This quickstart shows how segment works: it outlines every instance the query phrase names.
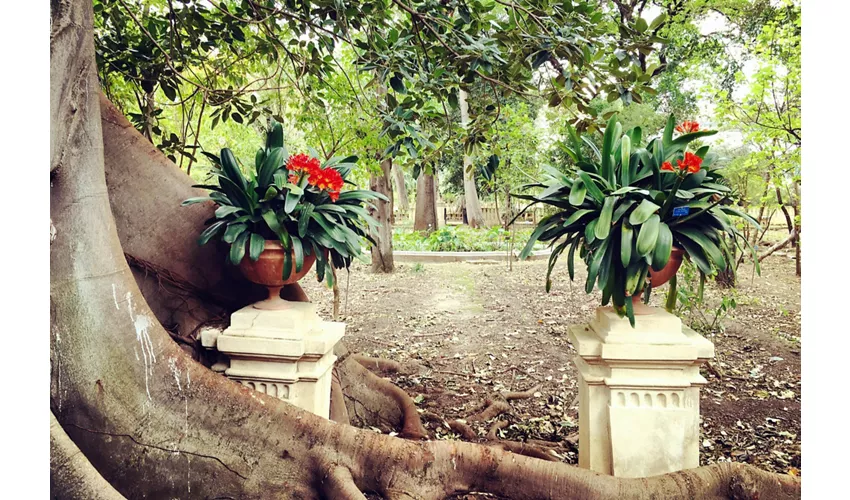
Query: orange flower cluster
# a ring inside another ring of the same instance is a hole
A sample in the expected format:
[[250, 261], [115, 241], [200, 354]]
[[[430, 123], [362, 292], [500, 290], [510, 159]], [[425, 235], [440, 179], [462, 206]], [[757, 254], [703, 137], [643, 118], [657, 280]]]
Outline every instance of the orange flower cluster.
[[305, 172], [311, 175], [321, 170], [321, 166], [319, 160], [302, 153], [290, 156], [287, 162], [287, 169], [294, 172]]
[[[701, 168], [702, 158], [690, 152], [686, 152], [684, 160], [677, 160], [677, 166], [680, 172], [686, 170], [690, 173], [697, 173]], [[670, 162], [664, 162], [661, 167], [661, 170], [668, 171], [675, 171]]]
[[332, 201], [337, 201], [344, 181], [340, 173], [335, 169], [329, 167], [322, 169], [319, 160], [311, 157], [305, 154], [297, 154], [290, 157], [287, 163], [287, 169], [291, 172], [288, 179], [290, 183], [297, 184], [303, 174], [297, 172], [305, 172], [308, 176], [308, 183], [318, 189], [327, 191]]
[[344, 183], [344, 181], [341, 175], [336, 169], [330, 168], [324, 168], [310, 175], [308, 182], [312, 185], [317, 187], [321, 190], [326, 190], [329, 194], [331, 201], [337, 201], [341, 189]]
[[694, 121], [684, 121], [683, 123], [675, 127], [675, 130], [680, 133], [691, 133], [699, 131], [699, 124]]

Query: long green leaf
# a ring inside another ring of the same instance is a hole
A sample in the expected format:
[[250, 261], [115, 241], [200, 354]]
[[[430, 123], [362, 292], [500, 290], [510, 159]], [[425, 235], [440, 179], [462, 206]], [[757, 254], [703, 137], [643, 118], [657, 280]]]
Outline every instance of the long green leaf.
[[669, 115], [663, 134], [662, 140], [662, 144], [666, 150], [673, 142], [672, 137], [675, 126], [675, 119], [673, 115]]
[[568, 270], [569, 276], [571, 281], [574, 280], [574, 259], [575, 251], [579, 244], [581, 240], [581, 235], [577, 233], [573, 239], [572, 243], [568, 252]]
[[563, 227], [566, 228], [573, 224], [585, 215], [586, 215], [595, 211], [588, 209], [580, 209], [571, 214], [569, 218], [564, 222]]
[[265, 158], [260, 169], [258, 171], [257, 182], [260, 187], [264, 188], [272, 183], [274, 174], [280, 167], [284, 165], [285, 157], [284, 149], [277, 147], [271, 149]]
[[245, 254], [245, 246], [248, 239], [249, 233], [247, 232], [242, 232], [238, 237], [231, 245], [229, 255], [230, 262], [234, 265], [239, 265], [243, 258]]
[[194, 197], [184, 200], [181, 204], [181, 206], [188, 206], [193, 204], [200, 203], [208, 201], [215, 201], [211, 198], [207, 196], [203, 196], [205, 197]]
[[669, 226], [665, 223], [661, 222], [659, 226], [658, 234], [652, 254], [652, 268], [657, 271], [659, 271], [664, 268], [669, 260], [672, 250], [673, 236]]
[[701, 231], [692, 227], [678, 227], [677, 232], [680, 236], [680, 241], [682, 236], [687, 238], [698, 244], [715, 265], [718, 270], [722, 271], [726, 269], [727, 263], [717, 245], [712, 241]]
[[588, 268], [588, 275], [585, 287], [586, 293], [591, 293], [594, 287], [601, 263], [609, 245], [610, 239], [607, 239], [602, 241], [601, 245], [593, 252]]
[[718, 131], [714, 130], [706, 130], [704, 131], [700, 131], [684, 134], [680, 136], [673, 140], [669, 143], [671, 146], [678, 147], [684, 146], [696, 139], [703, 137], [711, 136], [717, 134]]
[[632, 254], [632, 250], [634, 243], [633, 241], [634, 231], [631, 225], [624, 221], [621, 228], [620, 256], [623, 267], [628, 267], [631, 261]]
[[581, 140], [586, 144], [587, 144], [596, 157], [597, 161], [601, 161], [602, 157], [602, 156], [599, 150], [595, 144], [587, 137], [582, 135]]
[[284, 208], [285, 213], [290, 214], [295, 208], [300, 200], [302, 195], [291, 190], [287, 192], [285, 201]]
[[639, 256], [643, 257], [649, 254], [653, 249], [656, 243], [660, 224], [660, 219], [657, 214], [653, 214], [645, 223], [641, 225], [636, 243], [636, 250]]
[[602, 203], [604, 200], [604, 195], [588, 174], [589, 173], [583, 172], [577, 172], [582, 181], [587, 191], [591, 196], [597, 203]]
[[284, 147], [283, 130], [283, 125], [276, 121], [272, 121], [271, 128], [267, 135], [266, 148]]
[[621, 170], [620, 175], [621, 181], [621, 185], [628, 186], [631, 178], [630, 174], [631, 146], [631, 139], [629, 135], [623, 135], [620, 148], [621, 152]]
[[243, 191], [247, 191], [247, 183], [239, 168], [237, 160], [232, 151], [228, 148], [221, 149], [221, 164], [224, 175], [235, 184], [240, 187]]
[[314, 255], [316, 255], [316, 268], [317, 280], [321, 282], [324, 278], [324, 274], [326, 262], [324, 253], [319, 250], [321, 250], [315, 241], [310, 241], [311, 245], [313, 249]]
[[223, 177], [219, 177], [219, 181], [220, 185], [225, 192], [228, 198], [232, 201], [234, 206], [238, 206], [242, 208], [248, 213], [252, 213], [254, 206], [246, 191], [233, 182], [229, 178]]
[[697, 266], [701, 271], [707, 274], [711, 274], [712, 272], [711, 264], [709, 262], [700, 246], [684, 238], [680, 238], [678, 241], [679, 243], [690, 258]]
[[597, 218], [588, 223], [585, 229], [585, 239], [589, 245], [593, 243], [596, 239], [595, 234], [595, 228], [597, 224], [599, 219]]
[[551, 290], [551, 274], [555, 264], [560, 254], [562, 253], [566, 246], [572, 242], [570, 238], [564, 239], [564, 241], [554, 248], [550, 256], [548, 264], [545, 289], [547, 293]]
[[605, 239], [607, 238], [611, 228], [611, 222], [614, 206], [618, 198], [613, 196], [610, 196], [605, 198], [602, 210], [599, 217], [598, 222], [595, 228], [595, 235], [597, 239]]
[[315, 206], [309, 203], [305, 203], [302, 207], [299, 218], [298, 225], [298, 233], [301, 238], [305, 237], [311, 215]]
[[295, 269], [296, 273], [301, 271], [303, 267], [304, 259], [304, 250], [302, 246], [302, 242], [300, 238], [293, 235], [291, 238], [293, 248], [295, 256]]
[[629, 223], [634, 226], [642, 224], [649, 219], [651, 215], [658, 211], [662, 207], [646, 199], [643, 199], [636, 209], [630, 214]]
[[561, 221], [563, 218], [562, 214], [548, 216], [541, 220], [529, 238], [528, 242], [519, 256], [520, 260], [526, 259], [531, 252], [534, 244], [543, 233], [549, 229], [555, 224]]
[[601, 153], [601, 164], [600, 175], [607, 180], [612, 183], [614, 182], [614, 166], [612, 163], [612, 155], [614, 152], [614, 141], [620, 134], [622, 127], [618, 121], [615, 114], [610, 119], [606, 127], [603, 137], [603, 143]]
[[198, 243], [200, 246], [204, 245], [213, 237], [218, 234], [221, 230], [225, 228], [226, 221], [219, 221], [214, 223], [204, 230], [200, 235], [198, 239]]
[[264, 249], [265, 243], [265, 239], [259, 234], [255, 233], [251, 233], [249, 241], [249, 252], [248, 250], [249, 257], [252, 261], [256, 262], [259, 258]]
[[275, 213], [271, 210], [268, 210], [262, 213], [262, 217], [265, 221], [270, 230], [282, 238], [283, 229], [280, 224]]
[[243, 232], [247, 229], [247, 224], [241, 223], [232, 223], [227, 226], [224, 234], [223, 239], [226, 243], [233, 243], [238, 237]]
[[636, 203], [635, 200], [624, 200], [614, 211], [612, 219], [612, 223], [616, 223], [632, 206]]
[[761, 230], [760, 224], [753, 218], [747, 214], [739, 210], [733, 208], [731, 207], [723, 206], [719, 208], [723, 212], [729, 215], [734, 215], [739, 217], [750, 223], [752, 225], [758, 230]]
[[574, 206], [580, 206], [584, 201], [586, 194], [587, 189], [586, 188], [583, 181], [579, 178], [580, 179], [576, 179], [571, 188], [569, 196], [569, 203]]

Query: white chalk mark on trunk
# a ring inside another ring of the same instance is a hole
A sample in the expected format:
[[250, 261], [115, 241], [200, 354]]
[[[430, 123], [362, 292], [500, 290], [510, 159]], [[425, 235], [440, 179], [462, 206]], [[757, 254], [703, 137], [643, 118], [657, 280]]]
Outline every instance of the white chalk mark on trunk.
[[[146, 390], [149, 400], [152, 400], [149, 389], [149, 376], [153, 376], [153, 365], [156, 361], [152, 343], [148, 330], [153, 324], [150, 319], [145, 314], [134, 315], [134, 310], [131, 292], [127, 292], [125, 298], [127, 305], [130, 318], [136, 332], [136, 338], [141, 348], [144, 365], [144, 371]], [[138, 354], [136, 356], [138, 360]]]
[[117, 300], [116, 286], [113, 282], [112, 287], [112, 293], [115, 306], [117, 310], [121, 310], [119, 304]]
[[62, 404], [61, 365], [61, 338], [59, 328], [55, 327], [54, 326], [55, 344], [56, 373], [57, 379], [58, 405], [60, 412], [62, 408]]

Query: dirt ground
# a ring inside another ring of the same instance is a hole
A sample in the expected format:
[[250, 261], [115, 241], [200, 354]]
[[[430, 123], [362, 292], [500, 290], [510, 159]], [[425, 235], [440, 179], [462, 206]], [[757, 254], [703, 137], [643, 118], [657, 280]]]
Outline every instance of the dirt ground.
[[[373, 275], [365, 265], [353, 266], [347, 283], [345, 271], [339, 273], [341, 295], [340, 320], [348, 323], [345, 340], [350, 350], [407, 363], [412, 373], [389, 376], [413, 397], [424, 416], [423, 423], [441, 439], [459, 439], [446, 422], [476, 414], [487, 398], [505, 391], [534, 390], [531, 398], [510, 401], [511, 410], [494, 420], [469, 423], [482, 441], [496, 419], [508, 423], [496, 432], [504, 440], [557, 442], [553, 451], [563, 462], [578, 463], [576, 436], [578, 428], [577, 373], [571, 360], [576, 352], [566, 336], [569, 325], [589, 322], [600, 299], [600, 292], [585, 295], [583, 270], [577, 269], [576, 282], [570, 284], [565, 263], [559, 263], [553, 275], [553, 290], [547, 294], [544, 289], [546, 261], [514, 263], [510, 272], [506, 263], [399, 264], [394, 275]], [[762, 275], [751, 278], [751, 266], [742, 265], [734, 296], [738, 305], [722, 322], [723, 330], [705, 333], [716, 345], [716, 359], [702, 372], [709, 382], [701, 393], [701, 464], [728, 461], [749, 462], [769, 471], [800, 474], [801, 449], [800, 410], [800, 281], [789, 253], [772, 256], [763, 263]], [[301, 282], [324, 318], [332, 318], [333, 292], [308, 277]], [[709, 303], [716, 303], [723, 292], [712, 283], [705, 286]], [[652, 295], [652, 304], [661, 305], [666, 286]]]

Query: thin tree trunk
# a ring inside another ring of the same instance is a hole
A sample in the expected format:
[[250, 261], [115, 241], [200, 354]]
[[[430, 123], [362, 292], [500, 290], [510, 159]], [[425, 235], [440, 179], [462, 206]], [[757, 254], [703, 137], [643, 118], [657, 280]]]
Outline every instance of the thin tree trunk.
[[381, 163], [381, 174], [371, 173], [370, 178], [370, 189], [386, 196], [390, 201], [375, 200], [374, 204], [377, 210], [370, 209], [371, 214], [381, 226], [371, 234], [378, 244], [371, 249], [372, 271], [378, 273], [390, 273], [394, 271], [392, 240], [392, 221], [393, 193], [391, 187], [391, 179], [392, 159], [385, 159]]
[[[759, 200], [759, 210], [758, 215], [755, 220], [762, 224], [763, 222], [762, 220], [766, 206], [766, 198], [769, 191], [770, 185], [770, 177], [767, 172], [764, 176], [765, 187], [762, 196]], [[758, 242], [759, 233], [756, 229], [753, 234], [752, 245], [756, 245]], [[769, 227], [770, 222], [768, 219], [767, 226]]]
[[763, 261], [766, 258], [778, 250], [782, 249], [797, 238], [796, 228], [785, 240], [771, 247], [758, 257], [759, 262]]
[[416, 207], [414, 227], [414, 231], [421, 231], [428, 235], [436, 229], [438, 225], [437, 220], [435, 193], [433, 188], [434, 180], [434, 176], [422, 171], [417, 179], [416, 202]]
[[143, 128], [144, 134], [149, 141], [153, 142], [152, 134], [153, 122], [153, 114], [155, 106], [155, 89], [145, 94], [145, 107], [141, 111], [144, 119]]
[[[475, 182], [474, 170], [471, 158], [467, 154], [463, 154], [463, 180], [465, 204], [465, 215], [466, 223], [475, 228], [482, 227], [484, 223], [484, 217], [480, 205]], [[467, 97], [467, 93], [463, 90], [459, 90], [459, 101], [461, 112], [461, 122], [463, 127], [467, 127], [469, 120]]]
[[[775, 188], [776, 198], [785, 218], [788, 232], [791, 233], [794, 228], [794, 224], [793, 219], [789, 213], [787, 208], [783, 200], [780, 187], [777, 185]], [[796, 246], [796, 241], [791, 243]]]
[[399, 211], [407, 216], [409, 215], [409, 207], [408, 192], [406, 187], [404, 174], [401, 168], [398, 164], [393, 164], [392, 173], [395, 186], [395, 190], [396, 196], [394, 200], [398, 205]]

